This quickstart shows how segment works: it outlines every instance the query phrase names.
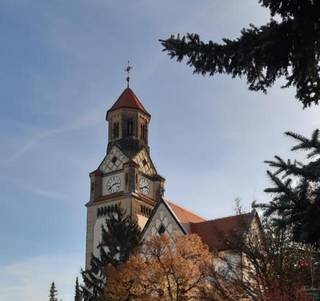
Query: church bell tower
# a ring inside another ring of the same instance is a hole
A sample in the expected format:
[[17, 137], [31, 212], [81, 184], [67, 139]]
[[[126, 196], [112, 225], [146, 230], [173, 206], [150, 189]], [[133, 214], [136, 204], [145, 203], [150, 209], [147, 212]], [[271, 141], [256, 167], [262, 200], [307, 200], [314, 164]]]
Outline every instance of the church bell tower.
[[96, 170], [90, 173], [90, 201], [86, 204], [87, 210], [86, 262], [86, 267], [88, 267], [90, 262], [91, 254], [98, 255], [97, 247], [101, 239], [101, 226], [105, 221], [107, 214], [113, 211], [118, 206], [126, 210], [126, 212], [131, 218], [136, 220], [142, 229], [146, 223], [155, 205], [162, 197], [164, 190], [164, 185], [165, 179], [158, 174], [150, 156], [150, 151], [148, 141], [148, 137], [149, 133], [148, 129], [151, 116], [131, 89], [128, 86], [122, 93], [117, 100], [106, 113], [106, 120], [108, 124], [108, 140], [106, 154], [104, 158]]

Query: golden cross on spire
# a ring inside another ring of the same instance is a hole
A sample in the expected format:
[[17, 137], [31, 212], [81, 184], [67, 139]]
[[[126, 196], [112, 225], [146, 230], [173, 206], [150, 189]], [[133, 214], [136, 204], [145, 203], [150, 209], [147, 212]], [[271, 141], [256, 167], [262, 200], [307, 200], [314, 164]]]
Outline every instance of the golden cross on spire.
[[127, 88], [129, 88], [130, 76], [130, 72], [133, 67], [131, 65], [130, 67], [130, 62], [128, 59], [128, 65], [124, 71], [127, 72], [127, 76], [126, 78], [127, 84]]

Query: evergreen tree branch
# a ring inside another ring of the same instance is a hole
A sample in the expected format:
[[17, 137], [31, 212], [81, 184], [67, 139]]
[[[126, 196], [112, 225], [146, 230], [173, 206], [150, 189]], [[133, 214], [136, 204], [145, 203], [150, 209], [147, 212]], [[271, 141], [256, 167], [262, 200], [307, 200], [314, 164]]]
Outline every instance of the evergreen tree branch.
[[255, 206], [262, 208], [266, 216], [271, 216], [274, 223], [279, 229], [290, 229], [295, 240], [299, 242], [310, 243], [316, 245], [320, 245], [320, 222], [318, 217], [320, 216], [320, 173], [319, 130], [315, 130], [310, 139], [292, 132], [285, 133], [299, 143], [292, 148], [293, 151], [304, 150], [308, 152], [307, 159], [311, 157], [316, 158], [314, 161], [300, 162], [295, 161], [293, 164], [290, 160], [285, 161], [276, 155], [274, 161], [266, 161], [269, 166], [275, 169], [275, 172], [267, 171], [267, 173], [273, 183], [273, 187], [264, 190], [272, 195], [272, 201], [268, 204], [260, 204]]
[[159, 40], [170, 57], [175, 59], [180, 63], [185, 57], [189, 66], [193, 67], [194, 73], [211, 76], [221, 73], [229, 74], [233, 77], [240, 77], [245, 76], [250, 90], [266, 92], [279, 78], [284, 77], [286, 82], [283, 88], [296, 86], [296, 98], [303, 103], [304, 108], [318, 103], [320, 98], [320, 2], [308, 0], [291, 1], [277, 0], [260, 0], [261, 5], [269, 8], [272, 17], [277, 16], [277, 22], [274, 17], [268, 24], [258, 27], [252, 25], [242, 30], [239, 38], [233, 40], [224, 38], [220, 44], [212, 41], [205, 42], [201, 40], [198, 34], [188, 33], [182, 37], [178, 34], [165, 39]]

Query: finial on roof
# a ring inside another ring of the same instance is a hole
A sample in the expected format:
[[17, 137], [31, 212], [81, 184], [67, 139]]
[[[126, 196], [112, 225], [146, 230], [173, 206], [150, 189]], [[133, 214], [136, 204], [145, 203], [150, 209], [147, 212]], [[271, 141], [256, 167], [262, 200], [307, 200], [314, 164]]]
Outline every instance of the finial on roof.
[[130, 72], [133, 67], [131, 65], [130, 67], [130, 62], [128, 59], [128, 64], [125, 70], [123, 71], [127, 72], [127, 76], [126, 78], [127, 84], [127, 88], [129, 88], [130, 78]]

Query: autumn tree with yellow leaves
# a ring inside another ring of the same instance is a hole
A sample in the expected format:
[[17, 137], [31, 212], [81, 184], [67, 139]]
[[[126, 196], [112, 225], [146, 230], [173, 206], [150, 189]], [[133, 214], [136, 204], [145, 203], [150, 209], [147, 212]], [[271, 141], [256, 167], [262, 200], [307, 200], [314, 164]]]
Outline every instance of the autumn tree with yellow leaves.
[[207, 281], [208, 273], [208, 269], [212, 264], [212, 257], [207, 246], [203, 244], [199, 236], [195, 235], [177, 236], [169, 237], [164, 235], [159, 237], [153, 237], [144, 244], [139, 251], [126, 262], [118, 267], [109, 266], [106, 271], [111, 275], [105, 289], [105, 296], [107, 300], [127, 301], [131, 300], [140, 301], [156, 301], [160, 300], [177, 301], [199, 300], [200, 294]]

